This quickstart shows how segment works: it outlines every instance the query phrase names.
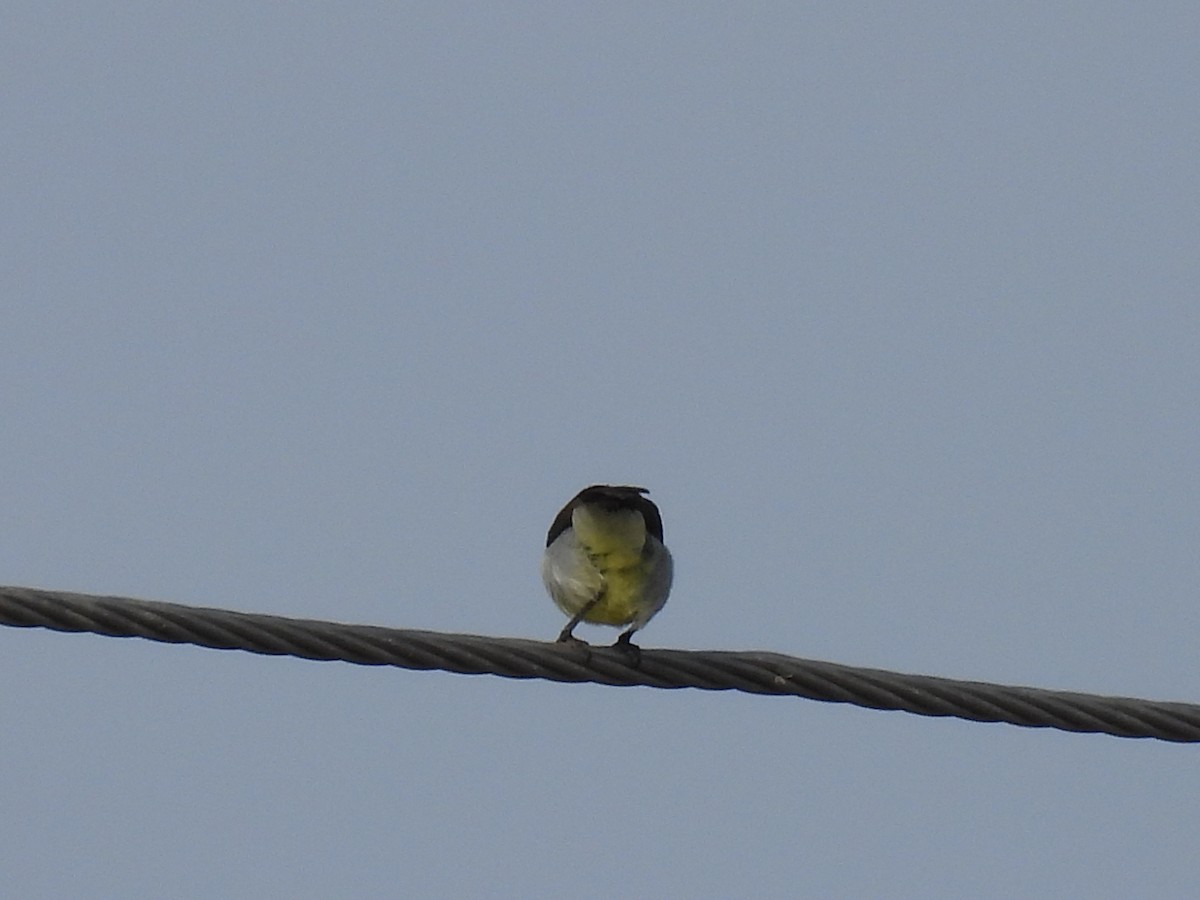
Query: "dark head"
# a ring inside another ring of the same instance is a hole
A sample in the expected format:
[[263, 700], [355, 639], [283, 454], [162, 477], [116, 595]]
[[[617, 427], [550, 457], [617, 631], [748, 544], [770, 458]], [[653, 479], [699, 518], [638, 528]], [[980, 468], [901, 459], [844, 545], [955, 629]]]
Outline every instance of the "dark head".
[[573, 510], [580, 505], [596, 505], [610, 512], [628, 508], [642, 513], [647, 532], [662, 542], [663, 538], [662, 520], [657, 506], [645, 496], [649, 492], [645, 488], [630, 486], [592, 485], [582, 490], [560, 510], [549, 530], [546, 542], [547, 547], [564, 531], [571, 526]]

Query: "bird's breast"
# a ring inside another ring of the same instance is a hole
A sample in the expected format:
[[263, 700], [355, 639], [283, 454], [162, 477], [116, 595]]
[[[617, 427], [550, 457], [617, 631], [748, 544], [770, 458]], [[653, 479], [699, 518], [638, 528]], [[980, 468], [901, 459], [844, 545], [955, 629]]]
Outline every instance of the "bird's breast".
[[640, 564], [646, 537], [645, 521], [639, 511], [627, 509], [608, 510], [595, 505], [582, 505], [573, 512], [572, 525], [577, 539], [599, 571], [605, 574]]

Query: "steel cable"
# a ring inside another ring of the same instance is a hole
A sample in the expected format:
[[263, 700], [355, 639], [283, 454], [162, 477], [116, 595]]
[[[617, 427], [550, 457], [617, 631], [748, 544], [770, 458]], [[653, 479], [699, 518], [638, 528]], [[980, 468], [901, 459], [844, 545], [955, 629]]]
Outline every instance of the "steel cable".
[[1200, 742], [1200, 705], [1073, 693], [906, 674], [796, 658], [769, 652], [642, 650], [639, 659], [605, 646], [584, 650], [575, 646], [520, 639], [431, 632], [288, 618], [117, 597], [97, 596], [18, 587], [0, 587], [0, 624], [144, 639], [299, 658], [515, 678], [666, 688], [691, 688], [792, 696], [923, 715], [1179, 742]]

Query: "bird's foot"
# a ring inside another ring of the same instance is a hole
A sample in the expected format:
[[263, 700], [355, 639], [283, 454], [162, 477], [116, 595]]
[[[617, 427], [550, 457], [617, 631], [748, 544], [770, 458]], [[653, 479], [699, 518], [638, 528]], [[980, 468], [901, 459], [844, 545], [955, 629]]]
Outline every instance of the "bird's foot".
[[560, 632], [556, 639], [556, 643], [579, 644], [588, 646], [587, 642], [577, 637], [573, 633], [573, 627], [575, 623], [571, 623]]
[[624, 656], [628, 665], [633, 668], [639, 668], [641, 661], [641, 648], [631, 642], [633, 630], [622, 633], [611, 648]]
[[580, 656], [586, 661], [590, 659], [591, 655], [591, 647], [587, 642], [573, 635], [569, 629], [564, 629], [556, 639], [556, 643], [566, 645], [574, 653]]

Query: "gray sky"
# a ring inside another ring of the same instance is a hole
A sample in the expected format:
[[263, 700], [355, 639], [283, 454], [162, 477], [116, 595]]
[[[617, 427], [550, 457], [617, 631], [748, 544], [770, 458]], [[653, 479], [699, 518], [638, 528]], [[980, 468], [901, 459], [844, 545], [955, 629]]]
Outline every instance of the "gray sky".
[[[640, 637], [643, 646], [769, 650], [901, 671], [1162, 699], [1200, 700], [1200, 472], [1200, 116], [1200, 12], [1193, 3], [1111, 4], [116, 4], [10, 3], [0, 30], [2, 498], [0, 581], [353, 622], [552, 639], [564, 622], [537, 579], [544, 532], [558, 506], [588, 482], [644, 483], [662, 509], [678, 572], [670, 604]], [[1200, 758], [1192, 747], [937, 720], [787, 699], [520, 682], [315, 663], [52, 632], [0, 629], [1, 872], [11, 897], [730, 897], [1187, 897], [1195, 892]]]

